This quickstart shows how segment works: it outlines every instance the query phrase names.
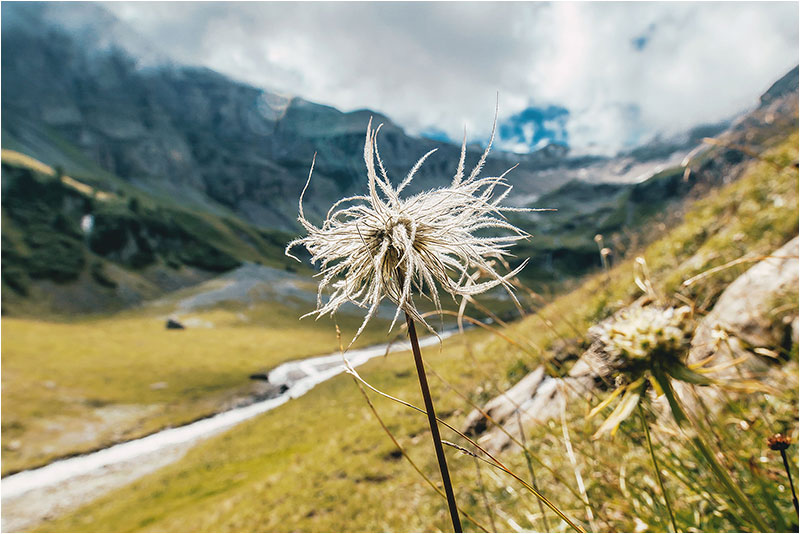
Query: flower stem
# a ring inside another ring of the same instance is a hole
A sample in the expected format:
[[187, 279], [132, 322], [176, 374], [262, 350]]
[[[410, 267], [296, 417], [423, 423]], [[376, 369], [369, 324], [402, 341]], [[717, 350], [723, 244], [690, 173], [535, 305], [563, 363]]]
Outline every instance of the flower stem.
[[668, 495], [664, 486], [662, 477], [654, 451], [649, 431], [649, 427], [646, 420], [644, 412], [640, 403], [638, 409], [645, 435], [650, 455], [657, 478], [669, 515], [673, 532], [679, 532], [676, 525], [674, 516]]
[[411, 344], [422, 394], [432, 435], [435, 450], [443, 482], [454, 531], [458, 533], [463, 532], [448, 469], [439, 431], [434, 408], [429, 388], [413, 319], [406, 312], [406, 320], [408, 328], [408, 333]]
[[798, 507], [798, 500], [793, 481], [791, 474], [791, 469], [790, 469], [787, 457], [785, 450], [780, 450], [785, 468], [790, 484], [791, 489], [792, 493], [792, 498], [795, 509], [797, 513], [800, 513], [800, 509]]

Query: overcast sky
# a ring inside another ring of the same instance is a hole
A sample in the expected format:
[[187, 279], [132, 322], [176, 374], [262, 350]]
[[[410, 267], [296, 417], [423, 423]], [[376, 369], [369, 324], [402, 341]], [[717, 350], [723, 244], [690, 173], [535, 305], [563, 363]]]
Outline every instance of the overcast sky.
[[165, 3], [110, 2], [103, 4], [177, 61], [209, 67], [243, 81], [331, 105], [345, 111], [367, 107], [385, 113], [411, 133], [438, 130], [459, 141], [466, 124], [473, 138], [487, 135], [494, 111], [495, 95], [499, 90], [501, 119], [529, 107], [562, 106], [570, 111], [566, 126], [570, 145], [581, 151], [610, 153], [658, 134], [672, 134], [698, 124], [724, 119], [756, 103], [759, 95], [798, 62], [798, 4], [794, 2], [686, 3], [338, 3], [214, 3], [196, 2]]

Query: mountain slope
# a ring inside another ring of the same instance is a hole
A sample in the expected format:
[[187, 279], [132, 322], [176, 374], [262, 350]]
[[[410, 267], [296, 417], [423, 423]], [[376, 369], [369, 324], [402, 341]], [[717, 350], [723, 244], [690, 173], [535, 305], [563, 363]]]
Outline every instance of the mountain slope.
[[[798, 130], [798, 71], [796, 67], [780, 79], [762, 97], [759, 106], [738, 118], [729, 128], [712, 139], [708, 138], [679, 163], [665, 168], [656, 167], [647, 179], [631, 183], [600, 182], [576, 179], [538, 198], [530, 207], [557, 208], [556, 212], [520, 214], [512, 218], [513, 222], [534, 234], [534, 238], [515, 247], [515, 253], [519, 258], [531, 257], [531, 262], [521, 276], [538, 289], [550, 288], [601, 267], [600, 249], [606, 248], [608, 264], [612, 265], [661, 235], [683, 215], [686, 202], [706, 195], [710, 190], [738, 179], [745, 163], [759, 159], [759, 155]], [[636, 150], [657, 150], [653, 145]], [[793, 162], [772, 162], [777, 166]], [[698, 135], [710, 133], [699, 128]]]
[[[313, 154], [317, 153], [315, 175], [306, 198], [307, 213], [317, 221], [337, 197], [364, 192], [363, 137], [368, 119], [384, 123], [379, 144], [391, 178], [398, 180], [428, 149], [440, 149], [420, 170], [409, 193], [444, 184], [454, 172], [459, 146], [409, 137], [389, 119], [366, 109], [347, 113], [298, 98], [285, 97], [235, 81], [207, 69], [174, 65], [136, 38], [135, 33], [96, 4], [72, 11], [70, 5], [5, 3], [3, 9], [2, 147], [27, 155], [125, 201], [98, 204], [97, 227], [89, 247], [81, 250], [120, 267], [117, 283], [132, 276], [137, 281], [133, 299], [111, 296], [112, 307], [120, 307], [251, 260], [287, 267], [280, 245], [297, 232], [297, 203]], [[726, 168], [745, 157], [740, 149], [728, 148], [724, 159], [694, 155], [699, 162], [690, 182], [682, 181], [681, 161], [703, 136], [718, 134], [723, 125], [693, 129], [682, 141], [653, 143], [614, 158], [567, 156], [564, 150], [543, 149], [532, 154], [492, 153], [484, 173], [498, 174], [519, 163], [509, 178], [515, 188], [508, 200], [512, 205], [559, 208], [559, 212], [513, 219], [536, 237], [516, 250], [517, 256], [533, 258], [524, 275], [533, 284], [557, 284], [601, 266], [594, 235], [601, 232], [615, 255], [620, 256], [648, 239], [640, 234], [654, 216], [668, 224], [670, 213], [698, 184], [705, 188], [729, 179]], [[46, 207], [71, 221], [69, 225], [29, 225], [10, 219], [3, 240], [10, 253], [3, 267], [4, 283], [17, 290], [9, 298], [23, 297], [31, 279], [70, 282], [49, 288], [44, 294], [58, 293], [78, 279], [96, 304], [79, 307], [86, 312], [109, 300], [95, 296], [109, 292], [97, 267], [94, 259], [71, 264], [70, 275], [49, 273], [44, 278], [25, 242], [50, 242], [50, 238], [33, 236], [36, 228], [50, 227], [62, 245], [83, 240], [74, 229], [83, 215], [91, 213], [61, 204]], [[767, 132], [792, 128], [790, 103], [797, 86], [796, 71], [770, 89], [757, 110], [737, 122], [731, 130], [735, 143], [768, 145]], [[8, 188], [2, 201], [11, 214], [31, 198], [24, 188]], [[171, 265], [196, 270], [174, 279]], [[477, 161], [481, 147], [469, 146], [469, 162]], [[145, 209], [137, 212], [124, 204], [134, 199]], [[169, 231], [163, 228], [162, 213], [170, 214]], [[68, 305], [81, 300], [70, 297], [63, 299]]]
[[256, 262], [283, 269], [296, 269], [295, 263], [283, 256], [283, 246], [290, 236], [282, 232], [255, 228], [233, 217], [219, 216], [174, 205], [142, 193], [106, 192], [13, 151], [3, 150], [2, 249], [3, 314], [57, 311], [61, 313], [102, 311], [126, 307], [157, 296], [166, 291], [193, 284], [248, 262]]
[[[401, 175], [423, 154], [435, 146], [434, 141], [409, 138], [386, 118], [368, 111], [344, 114], [332, 108], [313, 104], [298, 98], [287, 99], [229, 79], [207, 69], [166, 65], [141, 69], [134, 58], [118, 48], [97, 53], [78, 37], [49, 26], [42, 12], [40, 24], [13, 25], [14, 18], [3, 22], [3, 71], [5, 77], [2, 89], [4, 146], [13, 143], [24, 152], [51, 165], [59, 165], [73, 173], [73, 159], [50, 149], [42, 134], [54, 133], [77, 146], [94, 163], [141, 189], [164, 196], [179, 197], [203, 209], [230, 209], [246, 220], [264, 227], [296, 228], [296, 207], [286, 200], [298, 198], [314, 152], [318, 152], [316, 178], [309, 194], [309, 211], [322, 212], [322, 205], [357, 188], [364, 169], [360, 154], [367, 121], [371, 115], [384, 124], [381, 144], [390, 173]], [[444, 168], [440, 159], [421, 171], [418, 188], [430, 185], [453, 170]], [[508, 161], [490, 163], [491, 172], [500, 172], [512, 164]], [[454, 164], [458, 149], [448, 145], [449, 160]], [[3, 5], [4, 12], [22, 8]], [[38, 13], [27, 5], [31, 18]]]

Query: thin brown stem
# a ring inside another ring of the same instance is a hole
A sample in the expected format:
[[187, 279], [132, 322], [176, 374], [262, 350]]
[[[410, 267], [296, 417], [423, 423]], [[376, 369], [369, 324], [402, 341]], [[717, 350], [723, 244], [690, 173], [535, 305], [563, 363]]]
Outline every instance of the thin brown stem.
[[781, 449], [781, 453], [787, 476], [789, 480], [792, 493], [792, 498], [793, 502], [796, 512], [800, 513], [800, 508], [798, 508], [798, 500], [793, 481], [790, 468], [785, 450]]
[[588, 497], [583, 480], [572, 445], [568, 429], [566, 414], [566, 393], [564, 390], [562, 381], [561, 396], [561, 419], [563, 436], [567, 454], [572, 465], [578, 488], [585, 506], [586, 515], [591, 531], [598, 531], [594, 524], [594, 515]]
[[[420, 476], [424, 479], [426, 483], [434, 489], [441, 497], [446, 499], [445, 493], [438, 487], [434, 483], [411, 458], [386, 425], [380, 416], [362, 385], [355, 376], [351, 377], [358, 387], [362, 395], [365, 399], [372, 412], [385, 432], [397, 448]], [[490, 531], [467, 512], [460, 508], [459, 509], [460, 512], [482, 530], [487, 533]]]
[[[350, 375], [357, 386], [372, 412], [385, 432], [397, 448], [414, 469], [425, 481], [428, 485], [442, 497], [446, 499], [446, 495], [421, 469], [410, 457], [404, 447], [401, 445], [380, 416], [360, 380], [356, 375]], [[459, 511], [469, 520], [484, 532], [488, 533], [489, 530], [463, 509], [459, 508]], [[341, 332], [338, 323], [335, 323], [336, 332], [340, 351], [344, 358], [344, 350], [341, 338]]]
[[[513, 442], [522, 448], [528, 454], [552, 474], [555, 479], [566, 487], [576, 498], [581, 499], [581, 497], [577, 490], [571, 487], [557, 472], [510, 432], [504, 426], [494, 419], [485, 410], [456, 388], [437, 372], [435, 368], [429, 366], [429, 370], [452, 391], [468, 403], [492, 424], [502, 432]], [[515, 407], [517, 411], [526, 411], [504, 393], [502, 393]]]
[[485, 509], [489, 518], [491, 526], [493, 532], [498, 532], [494, 519], [494, 516], [492, 512], [491, 507], [489, 503], [487, 494], [485, 486], [484, 486], [480, 471], [480, 463], [476, 455], [474, 458], [475, 467], [476, 467], [477, 480], [481, 493]]
[[[572, 521], [558, 508], [538, 491], [512, 471], [510, 470], [484, 448], [461, 431], [451, 425], [447, 422], [437, 417], [436, 420], [462, 438], [491, 460], [495, 466], [516, 480], [527, 490], [538, 498], [564, 521], [578, 532], [584, 533], [587, 531]], [[386, 398], [416, 411], [427, 416], [427, 411], [408, 402], [390, 395], [379, 390], [367, 382], [363, 380], [353, 368], [349, 367], [346, 371], [355, 377], [368, 388], [378, 394]]]
[[462, 529], [451, 481], [438, 427], [437, 420], [429, 388], [413, 319], [406, 312], [406, 319], [409, 337], [411, 343], [419, 381], [432, 435], [435, 450], [443, 482], [454, 531], [460, 533]]

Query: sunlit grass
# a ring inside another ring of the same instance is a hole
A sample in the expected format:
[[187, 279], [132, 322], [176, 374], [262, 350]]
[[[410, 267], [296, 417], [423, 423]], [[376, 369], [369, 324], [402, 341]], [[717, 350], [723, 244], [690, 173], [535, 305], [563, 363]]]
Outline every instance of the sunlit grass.
[[[45, 528], [60, 530], [147, 530], [318, 531], [447, 530], [450, 522], [446, 508], [438, 502], [439, 497], [396, 454], [349, 377], [343, 375], [317, 386], [312, 392], [229, 433], [195, 448], [183, 461], [95, 503], [89, 515], [80, 514]], [[424, 416], [410, 415], [406, 410], [380, 398], [374, 400], [393, 432], [409, 447], [418, 463], [430, 474], [438, 472]], [[410, 353], [397, 353], [364, 365], [365, 373], [372, 384], [395, 395], [422, 404]], [[443, 353], [429, 349], [428, 361], [461, 386], [468, 377], [460, 341], [446, 341]], [[435, 401], [441, 416], [450, 419], [461, 404], [452, 396], [444, 396], [441, 387], [433, 381]], [[459, 503], [471, 508], [471, 484], [458, 479]], [[470, 459], [455, 459], [455, 470], [467, 465], [474, 472]], [[497, 358], [503, 363], [502, 354], [486, 354], [484, 358]], [[200, 509], [211, 511], [210, 516], [195, 513]], [[402, 503], [390, 504], [401, 495]], [[466, 335], [482, 337], [478, 331]], [[465, 521], [466, 529], [475, 528]]]
[[[111, 317], [58, 322], [11, 318], [3, 318], [2, 429], [4, 473], [40, 464], [61, 455], [89, 450], [123, 439], [131, 439], [168, 426], [178, 425], [222, 410], [237, 397], [250, 393], [253, 384], [248, 375], [267, 370], [287, 360], [335, 352], [337, 344], [333, 323], [328, 319], [299, 321], [300, 309], [275, 303], [262, 303], [235, 311], [227, 307], [185, 314], [181, 318], [192, 326], [184, 330], [165, 330], [165, 318], [154, 310], [124, 313]], [[358, 343], [362, 346], [385, 341], [385, 321], [379, 321]], [[359, 326], [358, 318], [345, 316], [341, 320], [352, 332]]]

